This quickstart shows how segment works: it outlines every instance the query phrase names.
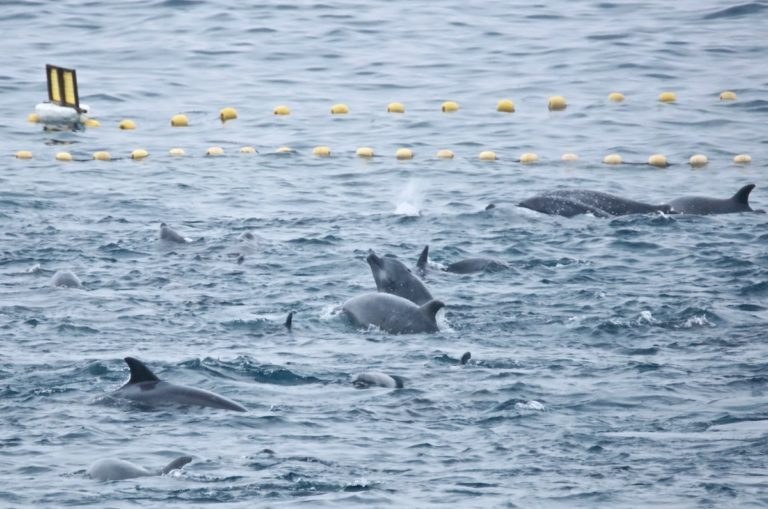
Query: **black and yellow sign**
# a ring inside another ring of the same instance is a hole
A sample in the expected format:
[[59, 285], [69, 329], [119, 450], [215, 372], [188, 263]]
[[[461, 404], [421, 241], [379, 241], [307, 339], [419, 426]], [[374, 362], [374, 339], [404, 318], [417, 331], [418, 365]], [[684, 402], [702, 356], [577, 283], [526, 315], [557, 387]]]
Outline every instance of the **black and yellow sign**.
[[63, 106], [72, 107], [78, 111], [78, 113], [82, 112], [79, 105], [79, 98], [77, 86], [76, 71], [73, 69], [68, 69], [48, 64], [47, 63], [46, 68], [49, 102]]

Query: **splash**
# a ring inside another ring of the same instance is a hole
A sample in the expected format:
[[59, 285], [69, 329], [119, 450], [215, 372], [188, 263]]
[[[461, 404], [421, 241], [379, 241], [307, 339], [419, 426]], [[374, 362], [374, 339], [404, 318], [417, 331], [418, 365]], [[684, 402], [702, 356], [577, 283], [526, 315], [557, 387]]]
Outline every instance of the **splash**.
[[399, 193], [395, 201], [396, 207], [394, 213], [397, 215], [401, 215], [413, 217], [419, 216], [421, 213], [421, 208], [423, 200], [423, 192], [420, 183], [411, 179]]

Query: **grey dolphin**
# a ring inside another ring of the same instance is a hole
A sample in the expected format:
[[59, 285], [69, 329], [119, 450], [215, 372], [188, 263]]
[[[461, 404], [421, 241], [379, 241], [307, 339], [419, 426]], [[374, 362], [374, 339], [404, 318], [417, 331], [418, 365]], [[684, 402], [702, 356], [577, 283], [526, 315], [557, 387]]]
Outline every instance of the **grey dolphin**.
[[370, 293], [352, 298], [343, 304], [342, 311], [354, 324], [361, 327], [376, 326], [384, 331], [395, 334], [434, 332], [439, 330], [436, 321], [436, 313], [444, 306], [443, 302], [436, 300], [431, 300], [420, 306], [402, 297], [385, 293]]
[[367, 388], [373, 386], [378, 386], [388, 388], [404, 388], [404, 381], [402, 377], [387, 374], [379, 372], [365, 372], [357, 375], [357, 376], [353, 381], [354, 386], [357, 388]]
[[434, 298], [420, 279], [413, 274], [407, 266], [397, 259], [388, 256], [382, 257], [377, 256], [374, 251], [370, 251], [367, 260], [372, 272], [378, 291], [402, 297], [418, 305], [422, 305]]
[[655, 205], [626, 199], [606, 193], [588, 190], [558, 190], [543, 193], [532, 197], [520, 202], [518, 206], [530, 209], [541, 213], [571, 217], [580, 214], [590, 213], [598, 217], [606, 217], [633, 214], [639, 214], [657, 212], [672, 213], [672, 207], [668, 204]]
[[[505, 263], [496, 259], [480, 257], [474, 257], [458, 261], [450, 264], [443, 269], [443, 271], [461, 274], [465, 274], [477, 272], [493, 272], [507, 269], [510, 267]], [[428, 257], [429, 247], [427, 244], [424, 248], [417, 262], [417, 267], [422, 274], [426, 273], [428, 266]]]
[[146, 476], [163, 475], [180, 468], [192, 461], [194, 459], [189, 456], [182, 456], [172, 461], [160, 470], [150, 470], [125, 460], [115, 459], [104, 459], [94, 462], [88, 469], [87, 473], [92, 478], [103, 481], [120, 480]]
[[751, 192], [755, 187], [755, 184], [748, 184], [739, 189], [731, 198], [721, 199], [697, 196], [691, 196], [678, 198], [671, 201], [670, 204], [674, 212], [685, 214], [698, 214], [702, 215], [713, 214], [721, 214], [743, 212], [765, 212], [761, 210], [753, 210], [749, 204], [749, 196]]
[[54, 275], [51, 280], [51, 285], [55, 287], [80, 288], [83, 286], [79, 278], [73, 272], [68, 270], [62, 271], [57, 271]]
[[171, 404], [200, 406], [239, 411], [247, 411], [244, 407], [229, 399], [209, 391], [175, 384], [161, 380], [139, 360], [126, 356], [125, 360], [131, 371], [130, 380], [113, 393], [114, 396], [153, 406], [166, 406]]
[[160, 226], [160, 233], [159, 235], [161, 240], [179, 243], [186, 243], [189, 241], [174, 230], [170, 228], [167, 224], [163, 222]]

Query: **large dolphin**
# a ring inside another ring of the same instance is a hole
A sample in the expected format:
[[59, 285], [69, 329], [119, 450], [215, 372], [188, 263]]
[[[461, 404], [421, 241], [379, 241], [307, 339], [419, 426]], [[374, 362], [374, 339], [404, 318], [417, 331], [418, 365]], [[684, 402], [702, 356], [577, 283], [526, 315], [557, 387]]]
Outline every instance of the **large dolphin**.
[[[450, 264], [443, 269], [444, 271], [461, 274], [465, 274], [477, 272], [493, 272], [507, 269], [510, 267], [505, 263], [496, 259], [480, 257], [474, 257], [458, 261]], [[426, 273], [428, 266], [428, 261], [429, 247], [427, 244], [424, 248], [417, 262], [417, 267], [422, 274]]]
[[377, 256], [374, 252], [370, 250], [367, 260], [372, 272], [378, 291], [402, 297], [418, 305], [422, 305], [433, 299], [432, 295], [420, 279], [414, 275], [406, 265], [397, 259], [388, 256], [382, 257]]
[[755, 187], [755, 184], [748, 184], [739, 189], [731, 198], [721, 199], [697, 196], [691, 196], [674, 199], [670, 202], [673, 212], [685, 214], [698, 214], [702, 215], [711, 214], [721, 214], [743, 212], [759, 212], [763, 213], [765, 211], [752, 209], [749, 204], [749, 196], [751, 192]]
[[376, 326], [384, 331], [395, 334], [401, 334], [431, 332], [438, 332], [436, 313], [444, 306], [443, 302], [436, 300], [431, 300], [420, 306], [402, 297], [385, 293], [370, 293], [352, 298], [343, 304], [342, 311], [355, 325], [362, 327]]
[[120, 388], [113, 393], [114, 396], [153, 406], [182, 405], [192, 405], [239, 411], [247, 411], [244, 407], [229, 399], [209, 391], [175, 384], [161, 380], [147, 367], [140, 361], [132, 357], [126, 357], [125, 360], [131, 371], [130, 379]]
[[104, 459], [94, 462], [88, 469], [87, 473], [91, 478], [103, 481], [121, 480], [139, 477], [158, 475], [163, 475], [180, 468], [192, 461], [194, 459], [189, 456], [182, 456], [172, 461], [160, 470], [150, 470], [125, 460], [115, 459]]
[[626, 199], [606, 193], [587, 190], [558, 190], [543, 193], [527, 199], [517, 205], [519, 206], [547, 214], [571, 217], [580, 214], [590, 213], [598, 217], [606, 217], [633, 214], [660, 212], [670, 213], [672, 208], [669, 204], [654, 205]]

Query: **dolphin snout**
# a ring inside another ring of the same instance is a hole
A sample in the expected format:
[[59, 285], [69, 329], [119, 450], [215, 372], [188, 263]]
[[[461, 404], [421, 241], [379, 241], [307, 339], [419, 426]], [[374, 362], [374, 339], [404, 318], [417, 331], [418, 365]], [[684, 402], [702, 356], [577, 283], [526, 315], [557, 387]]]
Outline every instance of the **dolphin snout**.
[[370, 252], [366, 259], [368, 263], [371, 267], [375, 266], [380, 268], [382, 264], [381, 263], [381, 258], [377, 256], [374, 252]]

